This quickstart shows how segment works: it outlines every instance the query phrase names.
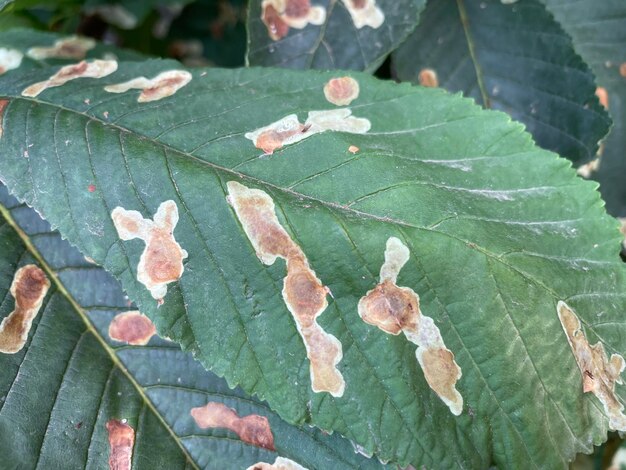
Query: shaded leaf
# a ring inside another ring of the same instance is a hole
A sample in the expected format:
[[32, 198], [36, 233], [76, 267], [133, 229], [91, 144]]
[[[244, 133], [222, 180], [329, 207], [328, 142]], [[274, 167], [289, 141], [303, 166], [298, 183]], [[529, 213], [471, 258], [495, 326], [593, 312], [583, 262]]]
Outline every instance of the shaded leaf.
[[599, 141], [608, 133], [610, 120], [596, 98], [593, 74], [574, 50], [571, 40], [539, 0], [527, 0], [506, 5], [499, 0], [471, 1], [442, 0], [429, 2], [421, 17], [419, 26], [393, 56], [393, 66], [399, 79], [420, 83], [419, 75], [424, 70], [433, 69], [438, 78], [438, 84], [449, 91], [459, 91], [486, 107], [502, 110], [524, 124], [539, 145], [570, 159], [578, 166], [595, 157]]

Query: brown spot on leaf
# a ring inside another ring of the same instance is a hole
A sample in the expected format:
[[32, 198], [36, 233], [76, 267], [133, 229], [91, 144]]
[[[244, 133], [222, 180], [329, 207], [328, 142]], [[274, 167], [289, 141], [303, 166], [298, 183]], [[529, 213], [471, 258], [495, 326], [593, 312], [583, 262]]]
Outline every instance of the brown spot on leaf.
[[273, 464], [269, 464], [264, 462], [259, 462], [247, 468], [247, 470], [307, 470], [306, 468], [291, 460], [283, 457], [278, 456]]
[[418, 80], [421, 85], [427, 87], [439, 87], [438, 77], [436, 73], [433, 69], [427, 68], [421, 70], [418, 75]]
[[275, 450], [273, 435], [271, 431], [269, 422], [266, 417], [257, 415], [250, 415], [240, 418], [236, 411], [221, 403], [215, 402], [209, 402], [204, 406], [191, 409], [191, 415], [198, 426], [203, 429], [212, 428], [225, 428], [234, 432], [239, 436], [241, 440], [252, 445], [270, 450]]
[[144, 345], [148, 343], [152, 336], [156, 334], [156, 328], [149, 318], [137, 311], [130, 311], [116, 315], [110, 324], [108, 332], [111, 339], [133, 345]]
[[376, 29], [380, 27], [384, 22], [385, 16], [381, 9], [376, 4], [376, 0], [341, 0], [348, 11], [356, 28], [360, 29], [366, 26]]
[[173, 232], [178, 222], [178, 211], [176, 203], [171, 199], [160, 204], [153, 220], [144, 219], [140, 212], [117, 207], [113, 210], [111, 216], [121, 240], [142, 239], [146, 244], [138, 265], [137, 279], [148, 288], [154, 298], [161, 301], [167, 292], [167, 284], [178, 280], [182, 275], [184, 268], [182, 260], [189, 256], [174, 239]]
[[[580, 166], [577, 170], [577, 174], [585, 178], [590, 178], [592, 174], [596, 172], [599, 168], [601, 163], [601, 159], [602, 158], [598, 157], [593, 160], [585, 164]], [[599, 149], [598, 154], [600, 154], [602, 149], [602, 143]]]
[[600, 103], [604, 108], [608, 110], [609, 108], [609, 98], [608, 93], [606, 89], [602, 87], [597, 87], [595, 93], [598, 98]]
[[351, 77], [345, 76], [346, 77], [334, 78], [328, 81], [324, 87], [324, 95], [329, 102], [338, 106], [344, 106], [348, 105], [358, 97], [360, 90], [358, 82]]
[[91, 193], [95, 192], [96, 188], [96, 186], [92, 184], [89, 184], [87, 188], [90, 193]]
[[80, 78], [102, 78], [116, 71], [118, 65], [116, 61], [112, 60], [95, 60], [91, 62], [83, 61], [79, 63], [65, 66], [45, 81], [36, 83], [23, 90], [21, 94], [28, 97], [35, 97], [48, 88], [57, 87], [63, 85], [68, 82]]
[[461, 370], [455, 361], [454, 354], [445, 347], [439, 330], [432, 319], [422, 314], [420, 308], [419, 296], [409, 287], [398, 287], [396, 283], [399, 272], [409, 259], [410, 253], [407, 247], [397, 238], [391, 236], [386, 243], [385, 261], [380, 270], [380, 283], [359, 300], [358, 309], [359, 316], [367, 323], [371, 324], [390, 334], [397, 335], [402, 331], [408, 340], [417, 345], [416, 356], [429, 386], [449, 408], [454, 415], [462, 414], [463, 398], [456, 389], [455, 385], [462, 375]]
[[626, 62], [620, 65], [619, 69], [621, 76], [626, 78]]
[[34, 47], [28, 50], [27, 55], [34, 59], [39, 60], [51, 58], [80, 60], [85, 58], [87, 52], [95, 47], [96, 44], [95, 39], [75, 36], [57, 40], [52, 47]]
[[615, 393], [615, 383], [623, 383], [620, 375], [625, 366], [623, 357], [614, 353], [609, 360], [602, 344], [597, 343], [591, 346], [588, 342], [579, 319], [572, 309], [564, 302], [560, 301], [557, 306], [557, 312], [583, 379], [583, 392], [591, 392], [600, 400], [609, 419], [609, 428], [618, 431], [626, 431], [626, 417], [623, 413], [623, 406]]
[[296, 143], [313, 135], [327, 131], [332, 131], [359, 134], [366, 134], [371, 126], [370, 120], [352, 116], [351, 110], [347, 108], [319, 111], [310, 111], [305, 124], [300, 123], [296, 114], [289, 115], [267, 126], [262, 127], [254, 131], [246, 133], [245, 137], [253, 142], [256, 148], [262, 149], [265, 153], [270, 154], [283, 146]]
[[0, 324], [0, 352], [10, 354], [19, 352], [26, 343], [32, 323], [38, 312], [45, 296], [50, 286], [50, 282], [43, 271], [35, 265], [29, 264], [17, 270], [9, 291], [15, 300], [15, 308]]
[[18, 50], [5, 48], [0, 48], [0, 75], [8, 71], [18, 68], [21, 64], [23, 58], [23, 54]]
[[111, 419], [106, 424], [110, 448], [109, 461], [109, 470], [131, 470], [131, 465], [135, 434], [134, 429], [123, 420]]
[[263, 0], [262, 5], [262, 12], [261, 19], [267, 28], [270, 38], [275, 41], [285, 37], [288, 33], [290, 27], [297, 29], [304, 29], [308, 24], [319, 25], [323, 24], [326, 18], [326, 9], [321, 6], [311, 6], [310, 0]]
[[2, 137], [3, 133], [3, 118], [4, 112], [9, 103], [9, 100], [5, 99], [0, 99], [0, 138]]
[[360, 150], [359, 147], [352, 145], [350, 145], [348, 149], [349, 152], [353, 154], [355, 154]]
[[345, 381], [336, 366], [343, 356], [341, 343], [332, 335], [324, 331], [317, 323], [317, 319], [327, 307], [327, 298], [328, 290], [317, 277], [301, 248], [295, 243], [280, 223], [275, 213], [275, 207], [272, 198], [264, 191], [249, 188], [231, 180], [227, 185], [229, 193], [228, 199], [244, 229], [260, 260], [267, 265], [272, 265], [278, 257], [285, 259], [287, 266], [287, 274], [284, 280], [282, 293], [286, 306], [293, 316], [299, 333], [305, 345], [310, 363], [310, 373], [313, 392], [328, 392], [337, 397], [342, 396], [345, 388]]
[[138, 98], [137, 102], [149, 102], [159, 100], [173, 95], [181, 88], [186, 85], [191, 81], [192, 77], [191, 73], [183, 70], [171, 70], [160, 73], [152, 79], [148, 79], [145, 77], [137, 77], [126, 82], [113, 85], [105, 86], [105, 91], [113, 93], [122, 93], [132, 89], [141, 89], [142, 91]]

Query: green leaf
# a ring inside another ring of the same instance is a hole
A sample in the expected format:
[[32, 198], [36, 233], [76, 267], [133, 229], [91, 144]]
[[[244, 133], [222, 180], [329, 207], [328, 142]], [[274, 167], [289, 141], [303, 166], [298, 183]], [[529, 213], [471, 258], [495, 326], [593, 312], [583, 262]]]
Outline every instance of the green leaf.
[[393, 55], [393, 66], [399, 79], [418, 83], [421, 71], [433, 70], [438, 78], [439, 85], [450, 91], [459, 91], [486, 107], [502, 110], [524, 124], [539, 145], [570, 159], [578, 166], [595, 157], [599, 141], [609, 132], [610, 120], [595, 95], [595, 88], [593, 73], [575, 52], [571, 40], [539, 0], [526, 0], [511, 4], [495, 0], [477, 1], [443, 0], [429, 2], [421, 17], [420, 25], [409, 38]]
[[[129, 303], [117, 282], [101, 268], [89, 262], [31, 209], [7, 195], [6, 188], [0, 186], [0, 294], [0, 318], [13, 311], [13, 301], [8, 289], [17, 268], [28, 263], [41, 263], [53, 283], [31, 331], [26, 348], [14, 355], [0, 354], [0, 450], [5, 468], [66, 468], [107, 468], [109, 446], [105, 423], [110, 419], [127, 419], [136, 434], [132, 468], [202, 468], [243, 469], [260, 461], [273, 462], [278, 454], [312, 469], [336, 468], [347, 469], [383, 468], [376, 460], [368, 460], [355, 453], [351, 444], [337, 435], [326, 435], [312, 428], [291, 426], [283, 421], [262, 402], [249, 397], [239, 389], [230, 389], [224, 380], [205, 370], [188, 354], [183, 353], [175, 344], [155, 337], [145, 346], [130, 346], [112, 340], [106, 331], [116, 314], [129, 310]], [[203, 406], [208, 402], [222, 403], [244, 416], [252, 414], [268, 417], [276, 452], [244, 443], [235, 433], [223, 428], [199, 429], [190, 414], [191, 408]]]
[[[138, 103], [139, 91], [111, 95], [103, 88], [142, 75], [149, 77], [181, 66], [168, 60], [136, 63], [120, 63], [117, 72], [101, 79], [76, 79], [31, 99], [20, 95], [24, 89], [51, 76], [58, 68], [7, 73], [0, 78], [0, 95], [10, 100], [4, 111], [0, 177], [13, 193], [43, 214], [69, 240], [115, 275], [140, 309], [155, 321], [159, 333], [180, 343], [210, 369], [250, 393], [256, 393], [289, 422], [306, 423], [336, 431], [382, 459], [427, 466], [484, 468], [493, 463], [505, 469], [523, 461], [536, 468], [562, 467], [580, 451], [589, 451], [606, 438], [607, 420], [597, 397], [582, 392], [582, 377], [556, 312], [557, 301], [565, 300], [581, 319], [590, 342], [600, 341], [610, 353], [624, 354], [625, 269], [617, 256], [620, 240], [615, 220], [605, 214], [594, 184], [577, 177], [569, 162], [536, 147], [523, 128], [501, 113], [483, 110], [472, 101], [437, 90], [379, 81], [365, 74], [351, 73], [360, 85], [360, 94], [350, 107], [353, 117], [370, 120], [372, 129], [363, 134], [344, 132], [313, 133], [313, 126], [292, 137], [300, 141], [264, 156], [245, 135], [295, 112], [303, 123], [311, 110], [336, 110], [324, 98], [323, 87], [336, 73], [257, 69], [191, 71], [191, 81], [172, 96], [156, 102]], [[275, 201], [278, 219], [332, 295], [317, 323], [342, 343], [343, 357], [337, 365], [347, 384], [342, 397], [312, 391], [307, 352], [282, 295], [285, 262], [264, 266], [226, 198], [227, 184], [232, 181], [261, 190]], [[456, 385], [465, 404], [457, 417], [429, 387], [416, 358], [416, 347], [402, 335], [389, 335], [359, 318], [358, 301], [378, 283], [386, 242], [396, 236], [410, 249], [410, 259], [397, 280], [421, 296], [421, 312], [434, 320], [463, 374]], [[110, 215], [117, 205], [152, 219], [163, 201], [174, 200], [181, 216], [173, 235], [187, 253], [181, 279], [168, 285], [162, 306], [136, 277], [144, 243], [139, 240], [121, 241]], [[624, 388], [618, 384], [617, 393], [623, 400]]]
[[[353, 21], [348, 5], [354, 0], [313, 0], [308, 14], [315, 18], [311, 22], [295, 19], [297, 27], [280, 30], [291, 20], [283, 14], [283, 19], [276, 23], [278, 30], [283, 31], [272, 38], [270, 34], [271, 29], [263, 20], [262, 0], [251, 0], [249, 4], [248, 17], [248, 45], [247, 60], [250, 65], [277, 66], [298, 69], [341, 69], [373, 71], [384, 61], [385, 57], [403, 41], [416, 26], [419, 13], [425, 4], [425, 0], [365, 0], [365, 4], [376, 4], [368, 12], [364, 21]], [[287, 7], [306, 2], [289, 0], [284, 3]], [[267, 4], [275, 5], [282, 2], [268, 1]]]
[[626, 71], [620, 75], [620, 66], [626, 63], [626, 3], [619, 0], [607, 0], [600, 3], [589, 1], [579, 1], [574, 3], [556, 0], [543, 0], [548, 8], [572, 38], [577, 50], [597, 75], [598, 84], [606, 89], [609, 97], [609, 111], [614, 123], [606, 142], [599, 169], [593, 176], [600, 184], [600, 190], [607, 205], [607, 210], [615, 216], [626, 217], [626, 186], [624, 182], [626, 175], [626, 75]]

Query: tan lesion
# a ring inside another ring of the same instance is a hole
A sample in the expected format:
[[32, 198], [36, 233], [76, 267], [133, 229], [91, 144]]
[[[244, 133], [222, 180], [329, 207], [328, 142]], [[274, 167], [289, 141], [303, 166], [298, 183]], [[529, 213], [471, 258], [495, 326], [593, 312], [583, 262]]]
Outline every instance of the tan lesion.
[[331, 79], [326, 83], [323, 89], [325, 97], [329, 102], [338, 106], [346, 106], [359, 97], [360, 90], [359, 83], [353, 77], [345, 76]]
[[116, 71], [118, 66], [117, 61], [113, 60], [94, 60], [92, 61], [82, 61], [76, 64], [64, 66], [47, 80], [33, 84], [22, 91], [22, 96], [31, 97], [36, 97], [45, 90], [49, 88], [61, 86], [70, 81], [80, 78], [101, 78], [111, 74]]
[[622, 356], [618, 354], [612, 354], [609, 360], [601, 342], [590, 346], [579, 319], [573, 310], [564, 302], [559, 301], [557, 307], [558, 316], [582, 376], [582, 388], [584, 393], [591, 392], [600, 400], [609, 419], [609, 428], [618, 431], [626, 431], [626, 416], [623, 412], [624, 406], [619, 400], [615, 392], [615, 383], [622, 384], [621, 373], [624, 369], [626, 364]]
[[191, 409], [190, 413], [196, 423], [201, 429], [214, 428], [225, 428], [230, 430], [237, 434], [243, 442], [259, 447], [274, 451], [274, 439], [268, 419], [264, 416], [252, 414], [240, 418], [236, 411], [219, 402], [209, 402], [204, 406]]
[[305, 345], [310, 363], [310, 373], [313, 392], [328, 392], [337, 397], [343, 396], [346, 383], [336, 366], [343, 357], [342, 346], [337, 338], [323, 330], [316, 320], [328, 306], [327, 297], [329, 290], [324, 286], [311, 267], [303, 251], [292, 239], [277, 219], [273, 199], [262, 190], [249, 188], [235, 181], [227, 182], [228, 192], [228, 201], [232, 206], [259, 258], [265, 265], [272, 265], [277, 258], [285, 259], [287, 267], [287, 274], [284, 280], [282, 292], [283, 300], [294, 319], [299, 333]]
[[138, 311], [128, 311], [115, 316], [109, 325], [108, 332], [110, 338], [116, 341], [123, 342], [132, 345], [144, 345], [148, 343], [152, 337], [156, 334], [156, 330], [155, 326], [149, 318]]
[[137, 279], [150, 291], [151, 295], [161, 303], [167, 292], [167, 284], [178, 280], [182, 275], [184, 270], [183, 261], [189, 255], [175, 240], [173, 233], [178, 221], [178, 209], [176, 203], [171, 199], [160, 204], [158, 209], [154, 216], [154, 220], [146, 219], [137, 211], [116, 207], [112, 212], [111, 217], [119, 235], [122, 240], [129, 240], [138, 238], [144, 241], [146, 246], [140, 257], [137, 269]]
[[151, 79], [141, 76], [122, 83], [105, 86], [105, 91], [112, 93], [122, 93], [132, 89], [138, 89], [142, 90], [137, 100], [140, 103], [156, 101], [173, 95], [180, 89], [188, 84], [192, 78], [192, 74], [184, 70], [169, 70], [160, 73]]
[[397, 278], [400, 271], [409, 259], [410, 253], [408, 249], [398, 238], [390, 237], [386, 243], [385, 261], [380, 270], [380, 282], [359, 301], [358, 308], [359, 315], [366, 323], [376, 326], [386, 333], [397, 335], [403, 332], [407, 339], [418, 346], [416, 350], [416, 357], [423, 371], [426, 380], [430, 387], [449, 408], [454, 415], [460, 415], [463, 407], [463, 399], [455, 385], [462, 375], [461, 370], [455, 360], [454, 354], [445, 346], [439, 330], [432, 319], [421, 313], [419, 296], [410, 288], [396, 286]]
[[6, 48], [0, 47], [0, 75], [17, 68], [21, 65], [23, 58], [23, 54], [19, 51], [15, 49]]
[[263, 0], [261, 5], [262, 7], [261, 19], [265, 25], [269, 35], [272, 40], [276, 41], [286, 36], [289, 32], [289, 28], [302, 29], [309, 25], [322, 25], [326, 19], [326, 9], [322, 6], [312, 6], [309, 0]]
[[95, 47], [96, 43], [95, 39], [76, 36], [71, 36], [56, 41], [52, 46], [43, 46], [30, 48], [27, 52], [27, 56], [34, 59], [39, 60], [51, 58], [80, 60], [85, 58], [87, 52]]
[[247, 468], [247, 470], [308, 470], [296, 462], [287, 458], [282, 457], [278, 456], [273, 464], [263, 462], [259, 462]]
[[135, 432], [133, 428], [127, 424], [125, 420], [111, 419], [106, 424], [106, 428], [108, 432], [108, 437], [110, 450], [108, 463], [110, 470], [131, 470], [132, 456], [135, 437]]
[[9, 291], [15, 300], [15, 308], [0, 324], [0, 352], [10, 354], [19, 352], [25, 345], [34, 319], [39, 311], [50, 286], [50, 282], [42, 269], [34, 265], [30, 264], [22, 267], [16, 271]]
[[360, 29], [366, 26], [376, 29], [380, 27], [384, 23], [385, 17], [384, 13], [377, 5], [375, 0], [341, 0], [348, 11], [356, 28]]

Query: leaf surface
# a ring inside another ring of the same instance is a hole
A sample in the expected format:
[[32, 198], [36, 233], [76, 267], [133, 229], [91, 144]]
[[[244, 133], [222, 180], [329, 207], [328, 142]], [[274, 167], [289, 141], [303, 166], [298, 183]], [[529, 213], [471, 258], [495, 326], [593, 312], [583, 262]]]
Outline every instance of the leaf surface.
[[[172, 97], [150, 103], [137, 103], [138, 91], [110, 95], [103, 87], [142, 75], [151, 77], [180, 65], [165, 61], [120, 64], [116, 73], [102, 79], [79, 79], [46, 91], [36, 98], [23, 98], [21, 91], [57, 70], [12, 71], [0, 79], [0, 93], [10, 101], [4, 112], [0, 175], [13, 193], [35, 207], [73, 243], [117, 277], [138, 307], [155, 321], [159, 333], [183, 344], [207, 367], [249, 393], [256, 393], [286, 420], [335, 430], [369, 451], [404, 465], [481, 467], [529, 462], [530, 467], [563, 467], [577, 453], [606, 438], [607, 420], [596, 397], [582, 393], [582, 378], [556, 313], [557, 302], [564, 299], [578, 314], [591, 341], [600, 340], [608, 351], [624, 354], [624, 269], [617, 255], [620, 239], [615, 220], [605, 214], [593, 185], [577, 177], [567, 161], [534, 146], [529, 135], [502, 113], [483, 110], [469, 100], [437, 90], [388, 83], [354, 72], [361, 93], [350, 109], [354, 117], [371, 120], [371, 129], [365, 134], [338, 132], [311, 133], [298, 142], [265, 155], [244, 135], [294, 113], [304, 122], [310, 110], [337, 109], [324, 100], [323, 86], [337, 74], [264, 69], [229, 70], [192, 70], [192, 80]], [[333, 294], [317, 322], [342, 343], [343, 357], [338, 366], [347, 384], [342, 398], [312, 391], [306, 349], [282, 297], [285, 262], [263, 265], [226, 198], [227, 184], [233, 181], [264, 191], [276, 205], [279, 222], [302, 250], [316, 275]], [[400, 286], [408, 286], [421, 297], [421, 312], [433, 318], [463, 374], [457, 386], [465, 404], [457, 418], [429, 387], [415, 357], [416, 346], [402, 335], [392, 336], [362, 321], [357, 310], [358, 300], [376, 285], [387, 239], [398, 237], [410, 249], [410, 260], [397, 277]], [[143, 241], [120, 241], [110, 215], [117, 205], [152, 219], [162, 201], [175, 200], [181, 216], [173, 235], [188, 254], [180, 281], [170, 284], [161, 307], [136, 277]]]
[[424, 70], [433, 70], [438, 78], [438, 84], [449, 91], [460, 92], [473, 98], [485, 107], [502, 110], [524, 124], [539, 145], [570, 159], [578, 166], [595, 157], [599, 141], [609, 132], [610, 120], [595, 95], [594, 77], [591, 71], [576, 53], [571, 40], [539, 0], [529, 0], [508, 4], [495, 0], [476, 2], [460, 0], [430, 1], [421, 16], [420, 24], [393, 56], [393, 67], [399, 79], [420, 84], [420, 73], [424, 84]]

